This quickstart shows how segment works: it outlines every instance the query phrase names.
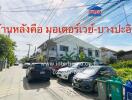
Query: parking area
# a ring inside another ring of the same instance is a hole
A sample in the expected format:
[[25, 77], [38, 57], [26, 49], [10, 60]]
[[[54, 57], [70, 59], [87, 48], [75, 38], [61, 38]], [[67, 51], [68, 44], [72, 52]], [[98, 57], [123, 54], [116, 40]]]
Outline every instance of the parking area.
[[36, 100], [68, 100], [72, 99], [77, 100], [97, 100], [97, 94], [95, 93], [85, 93], [81, 92], [78, 90], [74, 90], [69, 82], [68, 82], [64, 80], [59, 80], [58, 78], [54, 77], [48, 82], [38, 81], [32, 82], [30, 85], [27, 81], [25, 77], [25, 69], [23, 69], [19, 66], [14, 66], [16, 67], [11, 67], [11, 68], [6, 70], [2, 72], [0, 72], [0, 100], [31, 100], [29, 99]]

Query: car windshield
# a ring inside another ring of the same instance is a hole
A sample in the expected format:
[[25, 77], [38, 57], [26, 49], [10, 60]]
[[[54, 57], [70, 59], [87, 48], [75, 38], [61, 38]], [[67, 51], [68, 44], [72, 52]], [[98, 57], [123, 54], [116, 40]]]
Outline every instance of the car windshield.
[[70, 67], [73, 68], [77, 68], [79, 64], [80, 63], [75, 63]]
[[83, 71], [84, 74], [88, 74], [91, 75], [92, 73], [92, 75], [96, 73], [99, 69], [100, 68], [92, 67], [88, 67], [87, 69]]

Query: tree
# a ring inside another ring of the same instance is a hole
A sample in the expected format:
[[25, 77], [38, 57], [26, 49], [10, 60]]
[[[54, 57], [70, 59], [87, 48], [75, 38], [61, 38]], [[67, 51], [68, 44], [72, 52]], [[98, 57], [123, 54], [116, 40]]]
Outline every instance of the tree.
[[85, 53], [82, 51], [81, 50], [79, 57], [80, 55], [80, 61], [84, 61], [85, 59]]
[[121, 50], [122, 51], [117, 52], [116, 56], [117, 54], [117, 58], [119, 58], [125, 54], [125, 51]]
[[36, 58], [37, 62], [42, 62], [46, 61], [45, 56], [42, 55], [44, 54], [38, 54]]
[[94, 62], [94, 58], [92, 57], [85, 57], [85, 61], [93, 63]]
[[21, 62], [22, 63], [29, 62], [29, 57], [26, 56], [20, 60]]
[[7, 58], [8, 64], [9, 65], [13, 65], [15, 62], [16, 58], [14, 54], [15, 42], [14, 42], [8, 37], [2, 34], [0, 34], [0, 60], [4, 60], [4, 62]]

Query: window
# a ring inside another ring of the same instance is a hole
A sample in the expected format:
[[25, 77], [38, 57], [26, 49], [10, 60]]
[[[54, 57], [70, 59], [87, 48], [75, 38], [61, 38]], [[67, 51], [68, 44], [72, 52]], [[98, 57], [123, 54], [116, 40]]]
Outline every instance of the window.
[[108, 69], [106, 67], [102, 67], [99, 71], [99, 72], [106, 71]]
[[32, 66], [36, 68], [34, 69], [41, 70], [46, 66], [44, 66], [41, 64], [35, 64]]
[[49, 50], [55, 51], [56, 50], [55, 46], [53, 46], [49, 48], [51, 49]]
[[95, 50], [95, 56], [98, 57], [99, 57], [99, 50]]
[[63, 56], [63, 54], [60, 54], [60, 56]]
[[105, 71], [109, 74], [112, 75], [116, 75], [113, 69], [109, 67], [104, 67], [100, 69], [99, 72], [99, 73], [103, 71]]
[[66, 51], [67, 53], [68, 49], [68, 46], [66, 46], [60, 45], [60, 51]]
[[93, 53], [92, 55], [92, 49], [88, 49], [88, 56], [92, 57]]

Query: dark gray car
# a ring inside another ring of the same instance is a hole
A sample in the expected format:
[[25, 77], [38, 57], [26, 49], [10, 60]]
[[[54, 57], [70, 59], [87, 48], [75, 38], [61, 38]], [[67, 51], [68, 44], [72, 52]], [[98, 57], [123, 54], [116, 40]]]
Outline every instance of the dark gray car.
[[117, 74], [116, 73], [112, 68], [113, 67], [103, 66], [91, 66], [87, 68], [87, 69], [80, 73], [78, 73], [74, 76], [72, 84], [73, 88], [76, 88], [82, 91], [90, 92], [93, 91], [97, 92], [97, 84], [96, 79], [103, 76], [104, 77], [110, 78], [109, 77], [109, 76], [113, 76]]
[[49, 81], [50, 79], [50, 75], [51, 73], [49, 67], [45, 66], [48, 64], [44, 63], [34, 63], [29, 67], [28, 68], [26, 71], [26, 75], [28, 82], [32, 82], [30, 81], [38, 79], [37, 80], [39, 79], [40, 81], [40, 79], [43, 80]]

